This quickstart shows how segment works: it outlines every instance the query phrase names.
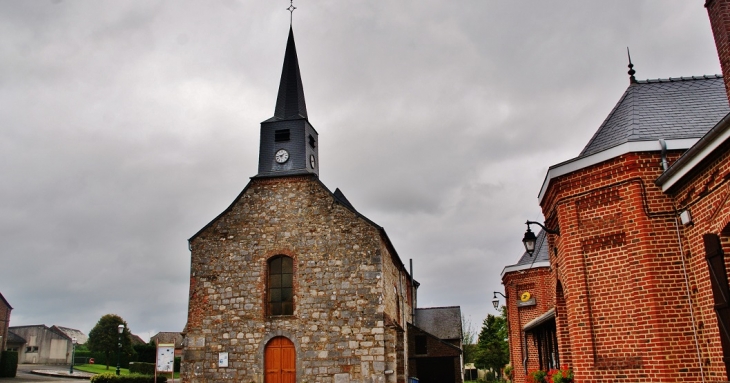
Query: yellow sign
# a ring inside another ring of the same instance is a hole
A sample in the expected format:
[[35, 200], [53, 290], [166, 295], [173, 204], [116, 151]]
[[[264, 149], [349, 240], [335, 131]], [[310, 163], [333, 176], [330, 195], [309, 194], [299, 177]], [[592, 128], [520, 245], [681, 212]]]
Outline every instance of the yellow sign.
[[526, 302], [530, 300], [531, 299], [531, 295], [530, 292], [525, 292], [521, 295], [520, 299], [522, 302]]

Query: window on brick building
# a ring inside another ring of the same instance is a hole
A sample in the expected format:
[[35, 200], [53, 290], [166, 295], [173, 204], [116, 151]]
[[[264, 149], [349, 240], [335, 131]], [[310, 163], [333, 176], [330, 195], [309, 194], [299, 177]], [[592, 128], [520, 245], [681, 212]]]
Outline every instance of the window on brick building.
[[267, 294], [268, 312], [268, 316], [293, 315], [293, 259], [286, 256], [280, 255], [272, 258], [268, 261], [268, 289]]
[[424, 335], [416, 335], [415, 338], [415, 354], [418, 355], [424, 355], [428, 354], [427, 345], [427, 337]]

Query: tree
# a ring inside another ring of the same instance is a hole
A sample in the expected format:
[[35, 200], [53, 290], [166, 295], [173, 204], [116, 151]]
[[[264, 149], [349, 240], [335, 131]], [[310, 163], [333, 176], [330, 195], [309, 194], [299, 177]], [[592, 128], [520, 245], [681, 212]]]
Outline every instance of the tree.
[[463, 360], [463, 364], [473, 363], [477, 345], [474, 342], [476, 335], [474, 330], [472, 324], [471, 320], [467, 318], [462, 315], [461, 319], [462, 325], [462, 338]]
[[87, 344], [88, 348], [93, 352], [97, 352], [102, 353], [105, 357], [105, 363], [108, 371], [110, 363], [110, 358], [115, 356], [119, 349], [119, 339], [118, 326], [123, 323], [124, 329], [121, 338], [122, 352], [130, 356], [134, 351], [131, 344], [131, 333], [126, 322], [120, 316], [113, 314], [108, 314], [101, 317], [95, 326], [89, 333]]
[[475, 364], [477, 368], [484, 369], [491, 369], [498, 373], [509, 361], [508, 334], [506, 315], [504, 308], [501, 316], [488, 315], [484, 320], [482, 329], [479, 336], [475, 358]]

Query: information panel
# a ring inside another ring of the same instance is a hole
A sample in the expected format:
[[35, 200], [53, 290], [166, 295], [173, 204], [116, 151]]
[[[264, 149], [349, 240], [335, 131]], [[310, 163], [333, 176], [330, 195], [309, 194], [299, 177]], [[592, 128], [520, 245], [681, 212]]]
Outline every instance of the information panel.
[[165, 372], [172, 373], [174, 368], [174, 354], [175, 344], [165, 344], [159, 343], [157, 349], [157, 357], [156, 372]]

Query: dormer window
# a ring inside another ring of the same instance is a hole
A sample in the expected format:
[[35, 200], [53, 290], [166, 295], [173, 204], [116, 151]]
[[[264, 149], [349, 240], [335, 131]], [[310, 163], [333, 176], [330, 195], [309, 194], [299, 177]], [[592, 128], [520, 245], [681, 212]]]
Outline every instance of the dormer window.
[[281, 130], [275, 130], [275, 142], [285, 142], [290, 140], [290, 130], [288, 129], [283, 129]]

